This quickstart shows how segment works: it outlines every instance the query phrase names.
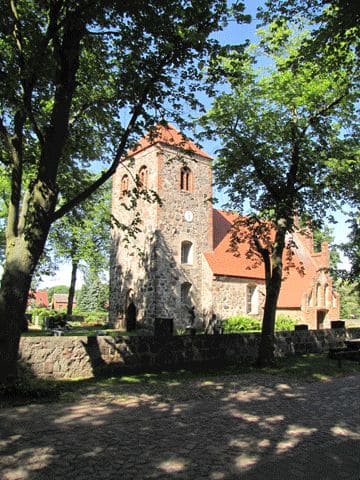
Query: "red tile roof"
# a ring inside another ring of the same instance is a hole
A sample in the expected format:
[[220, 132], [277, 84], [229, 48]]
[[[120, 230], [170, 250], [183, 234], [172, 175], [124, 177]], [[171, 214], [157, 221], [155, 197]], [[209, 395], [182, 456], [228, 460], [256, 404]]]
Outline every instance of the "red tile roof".
[[206, 252], [205, 257], [213, 273], [217, 275], [262, 279], [264, 278], [264, 271], [261, 259], [257, 256], [252, 260], [247, 259], [247, 254], [249, 247], [247, 243], [239, 243], [237, 249], [237, 257], [230, 249], [231, 234], [230, 231], [232, 226], [237, 218], [237, 215], [227, 212], [216, 210], [214, 208], [213, 213], [214, 250], [211, 252]]
[[32, 303], [32, 302], [37, 306], [42, 306], [47, 308], [49, 305], [47, 292], [45, 291], [30, 291], [29, 294], [29, 298], [28, 303]]
[[[258, 255], [249, 256], [249, 244], [246, 242], [238, 244], [236, 256], [230, 247], [231, 235], [230, 231], [233, 224], [239, 217], [235, 214], [213, 209], [214, 250], [210, 252], [205, 252], [205, 257], [214, 275], [239, 277], [242, 278], [264, 280], [265, 276], [264, 267], [262, 258]], [[284, 270], [284, 277], [280, 293], [278, 304], [278, 308], [299, 308], [301, 304], [304, 293], [309, 293], [315, 280], [320, 268], [324, 267], [324, 257], [314, 254], [308, 250], [306, 240], [298, 231], [291, 236], [295, 246], [292, 248], [294, 255], [291, 260], [291, 265], [288, 271]], [[284, 257], [284, 265], [287, 263]]]
[[209, 155], [198, 147], [191, 141], [187, 139], [177, 130], [170, 124], [166, 126], [160, 125], [156, 126], [156, 129], [152, 133], [145, 136], [140, 140], [134, 149], [128, 152], [128, 158], [140, 152], [153, 145], [160, 143], [173, 146], [180, 147], [184, 150], [188, 150], [198, 155], [208, 159], [213, 159]]
[[68, 294], [62, 294], [54, 293], [53, 296], [53, 301], [59, 303], [67, 303], [68, 301]]

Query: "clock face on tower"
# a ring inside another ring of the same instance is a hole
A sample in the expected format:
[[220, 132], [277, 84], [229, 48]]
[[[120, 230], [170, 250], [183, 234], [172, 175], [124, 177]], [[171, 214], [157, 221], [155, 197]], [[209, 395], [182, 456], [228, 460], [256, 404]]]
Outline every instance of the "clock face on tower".
[[193, 213], [189, 210], [184, 212], [184, 218], [187, 222], [191, 222], [193, 219]]

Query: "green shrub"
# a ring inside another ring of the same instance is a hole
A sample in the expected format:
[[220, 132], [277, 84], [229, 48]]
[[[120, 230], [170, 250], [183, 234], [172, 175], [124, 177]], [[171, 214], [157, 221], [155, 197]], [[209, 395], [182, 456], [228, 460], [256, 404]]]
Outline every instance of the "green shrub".
[[233, 316], [235, 317], [230, 317], [223, 322], [223, 329], [224, 333], [234, 333], [246, 331], [255, 331], [261, 329], [261, 322], [259, 319], [253, 318], [246, 316]]
[[275, 330], [278, 331], [285, 331], [294, 330], [294, 327], [296, 323], [297, 323], [295, 319], [294, 319], [288, 315], [283, 314], [279, 314], [276, 318], [275, 325]]
[[76, 311], [76, 315], [78, 316], [82, 316], [83, 318], [83, 322], [91, 325], [92, 324], [97, 324], [101, 325], [107, 323], [108, 321], [108, 314], [105, 312], [99, 311], [85, 312], [81, 312], [77, 310]]
[[31, 310], [32, 318], [32, 323], [34, 324], [36, 323], [35, 319], [38, 318], [37, 323], [41, 328], [44, 328], [45, 322], [45, 318], [49, 317], [50, 316], [54, 316], [54, 311], [46, 308], [44, 307], [40, 307], [42, 308], [34, 308]]

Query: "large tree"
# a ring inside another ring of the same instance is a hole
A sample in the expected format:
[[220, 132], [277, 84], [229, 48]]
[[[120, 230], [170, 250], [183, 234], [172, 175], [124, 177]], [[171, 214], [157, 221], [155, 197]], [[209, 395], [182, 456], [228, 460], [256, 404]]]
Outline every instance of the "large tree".
[[[52, 256], [57, 264], [61, 261], [65, 260], [71, 263], [71, 274], [67, 310], [67, 315], [72, 315], [73, 304], [75, 293], [78, 270], [81, 265], [86, 266], [96, 271], [108, 270], [109, 258], [110, 226], [110, 192], [109, 188], [101, 187], [92, 196], [73, 208], [73, 210], [52, 225], [48, 240], [48, 244], [52, 249]], [[89, 183], [93, 175], [83, 172], [82, 178]], [[71, 186], [70, 190], [75, 189], [77, 184]]]
[[[180, 105], [186, 101], [195, 106], [195, 93], [202, 72], [198, 66], [215, 46], [208, 38], [227, 18], [226, 0], [126, 0], [119, 2], [104, 0], [84, 0], [80, 2], [70, 0], [1, 0], [0, 36], [1, 159], [9, 175], [11, 188], [6, 229], [6, 256], [0, 294], [0, 384], [15, 378], [20, 329], [32, 276], [43, 250], [51, 224], [68, 212], [111, 177], [132, 141], [151, 124], [163, 118], [181, 119]], [[94, 159], [108, 161], [108, 166], [93, 184], [78, 192], [76, 196], [58, 207], [64, 174], [71, 182], [72, 168], [79, 165], [86, 166]]]
[[[308, 225], [321, 225], [327, 217], [329, 208], [336, 202], [337, 192], [329, 188], [327, 177], [331, 171], [330, 159], [339, 161], [350, 154], [349, 148], [352, 144], [352, 134], [355, 127], [354, 110], [355, 106], [353, 79], [349, 74], [352, 52], [348, 53], [350, 58], [346, 69], [331, 70], [327, 61], [322, 62], [318, 59], [296, 62], [297, 54], [305, 34], [296, 35], [286, 26], [277, 27], [272, 25], [267, 31], [263, 31], [260, 44], [249, 48], [246, 58], [235, 53], [220, 58], [217, 70], [225, 76], [231, 92], [219, 95], [204, 120], [209, 132], [218, 137], [222, 145], [215, 168], [216, 179], [221, 187], [226, 187], [232, 204], [240, 213], [246, 200], [250, 200], [250, 213], [245, 217], [240, 217], [233, 235], [233, 245], [240, 241], [248, 241], [255, 258], [262, 258], [265, 268], [266, 295], [258, 362], [261, 366], [274, 361], [274, 331], [276, 307], [284, 271], [284, 258], [291, 258], [291, 243], [289, 235], [298, 225], [295, 219], [300, 217]], [[256, 60], [263, 55], [265, 67], [257, 68]]]
[[[335, 72], [341, 64], [341, 71], [347, 69], [350, 76], [359, 78], [360, 30], [360, 3], [353, 0], [267, 0], [264, 7], [259, 9], [258, 17], [266, 24], [273, 22], [278, 26], [283, 25], [290, 21], [297, 21], [301, 24], [305, 18], [311, 25], [311, 34], [303, 38], [297, 53], [296, 61], [301, 62], [308, 59], [314, 60], [319, 59], [322, 63], [326, 57], [327, 68], [333, 68]], [[360, 243], [359, 232], [360, 191], [359, 182], [360, 172], [359, 125], [352, 138], [353, 144], [349, 146], [350, 157], [345, 154], [339, 160], [334, 158], [331, 165], [331, 171], [328, 179], [330, 187], [336, 189], [338, 193], [347, 203], [345, 214], [349, 217], [348, 221], [351, 229], [348, 242], [341, 247], [352, 263], [350, 271], [343, 270], [337, 273], [351, 282], [360, 294], [360, 264], [359, 257]], [[354, 70], [354, 59], [358, 67]], [[357, 147], [357, 154], [353, 153]]]

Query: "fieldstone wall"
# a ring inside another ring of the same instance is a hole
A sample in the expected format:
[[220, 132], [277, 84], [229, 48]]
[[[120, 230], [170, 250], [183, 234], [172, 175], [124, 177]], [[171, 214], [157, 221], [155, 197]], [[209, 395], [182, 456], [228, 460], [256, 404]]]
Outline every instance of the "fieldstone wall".
[[[243, 315], [251, 316], [260, 319], [262, 318], [265, 299], [265, 288], [264, 281], [241, 278], [220, 276], [216, 276], [212, 283], [213, 299], [213, 308], [215, 312], [220, 319], [225, 319], [232, 316]], [[258, 308], [256, 312], [246, 313], [247, 295], [247, 288], [249, 284], [257, 287], [257, 302]]]
[[[159, 368], [172, 368], [195, 364], [209, 363], [222, 365], [226, 363], [237, 363], [250, 364], [255, 361], [260, 338], [260, 334], [207, 335], [162, 337], [145, 336], [133, 337], [22, 337], [20, 345], [20, 359], [37, 377], [68, 378], [91, 377], [102, 372], [144, 371]], [[351, 329], [333, 329], [306, 331], [278, 332], [276, 336], [276, 346], [275, 353], [278, 357], [296, 354], [325, 352], [332, 346], [342, 344], [344, 339], [360, 337], [360, 327]]]

